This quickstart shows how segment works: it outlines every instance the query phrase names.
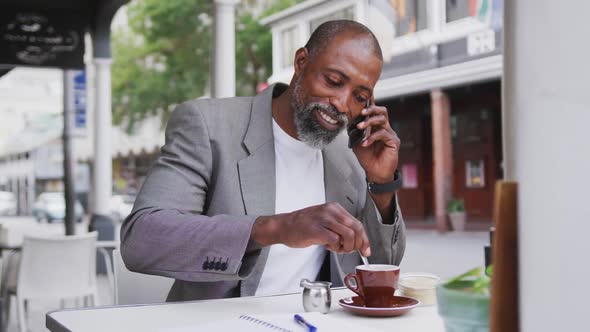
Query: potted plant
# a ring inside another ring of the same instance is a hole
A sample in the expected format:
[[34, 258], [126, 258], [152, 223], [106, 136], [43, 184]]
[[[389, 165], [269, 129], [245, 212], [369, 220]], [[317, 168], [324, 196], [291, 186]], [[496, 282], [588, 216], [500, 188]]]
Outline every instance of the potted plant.
[[453, 198], [448, 202], [447, 211], [451, 224], [453, 230], [458, 231], [464, 231], [466, 222], [466, 216], [463, 199]]
[[445, 326], [447, 332], [489, 332], [489, 316], [491, 273], [491, 265], [484, 275], [482, 269], [478, 267], [467, 272], [437, 287], [437, 292], [438, 312], [442, 316]]

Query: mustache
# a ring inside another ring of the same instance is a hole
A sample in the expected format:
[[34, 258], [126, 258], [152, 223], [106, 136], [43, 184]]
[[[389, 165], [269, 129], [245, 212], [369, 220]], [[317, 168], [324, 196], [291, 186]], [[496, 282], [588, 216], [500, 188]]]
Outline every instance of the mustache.
[[313, 103], [307, 104], [304, 109], [304, 111], [310, 113], [314, 110], [319, 109], [323, 111], [339, 121], [339, 122], [343, 124], [343, 126], [347, 126], [348, 124], [348, 119], [345, 114], [338, 111], [333, 105], [315, 102]]

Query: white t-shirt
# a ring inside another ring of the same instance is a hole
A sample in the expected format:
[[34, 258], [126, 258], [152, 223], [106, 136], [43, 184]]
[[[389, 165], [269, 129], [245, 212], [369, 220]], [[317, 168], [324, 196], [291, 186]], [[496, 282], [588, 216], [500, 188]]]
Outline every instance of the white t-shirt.
[[[321, 150], [312, 148], [300, 141], [288, 135], [273, 119], [273, 130], [275, 150], [276, 193], [275, 198], [275, 214], [286, 213], [311, 206], [325, 203], [324, 168]], [[324, 246], [312, 246], [304, 248], [290, 248], [281, 244], [271, 246], [268, 258], [255, 295], [271, 295], [285, 293], [294, 293], [300, 291], [300, 281], [303, 277], [314, 281], [320, 270], [327, 251]]]

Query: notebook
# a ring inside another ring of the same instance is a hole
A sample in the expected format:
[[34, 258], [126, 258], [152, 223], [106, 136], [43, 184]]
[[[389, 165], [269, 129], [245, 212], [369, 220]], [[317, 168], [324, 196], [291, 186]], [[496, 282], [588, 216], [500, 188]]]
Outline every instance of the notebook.
[[[257, 331], [262, 332], [304, 332], [308, 330], [305, 327], [296, 323], [293, 317], [294, 314], [245, 314], [222, 320], [214, 321], [196, 325], [177, 328], [163, 329], [157, 332], [186, 332], [209, 331], [230, 331], [253, 332]], [[323, 314], [316, 312], [301, 313], [305, 320], [316, 327], [318, 332], [323, 332], [327, 331], [340, 332], [354, 330], [371, 332], [375, 330], [354, 323], [347, 319], [339, 319], [328, 314]]]

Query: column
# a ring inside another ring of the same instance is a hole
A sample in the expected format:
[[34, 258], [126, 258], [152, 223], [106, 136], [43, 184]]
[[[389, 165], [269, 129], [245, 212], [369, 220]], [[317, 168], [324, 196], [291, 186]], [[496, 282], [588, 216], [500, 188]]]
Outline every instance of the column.
[[27, 213], [29, 216], [32, 212], [32, 208], [35, 200], [35, 191], [36, 183], [35, 179], [34, 170], [30, 169], [32, 170], [27, 173], [28, 181], [27, 196], [28, 206]]
[[448, 230], [447, 215], [447, 204], [452, 194], [452, 155], [450, 125], [450, 105], [447, 95], [439, 89], [431, 90], [432, 135], [433, 157], [434, 201], [435, 209], [435, 219], [437, 230], [443, 232]]
[[232, 97], [235, 96], [235, 23], [235, 7], [239, 0], [215, 0], [214, 37], [213, 41], [214, 45], [212, 56], [213, 69], [212, 86], [212, 96], [216, 98]]
[[588, 277], [590, 273], [588, 258], [590, 251], [590, 208], [588, 190], [590, 186], [590, 129], [590, 99], [588, 93], [590, 46], [588, 42], [590, 2], [519, 0], [504, 2], [504, 7], [503, 126], [504, 155], [507, 179], [518, 183], [518, 238], [520, 331], [572, 331], [588, 325]]
[[18, 179], [17, 177], [18, 173], [18, 167], [16, 159], [17, 158], [13, 155], [14, 156], [9, 157], [10, 171], [10, 184], [11, 190], [15, 195], [15, 197], [18, 193], [18, 187], [17, 183]]
[[64, 121], [63, 126], [63, 177], [65, 204], [65, 215], [64, 219], [65, 235], [74, 235], [75, 233], [75, 190], [75, 162], [72, 150], [72, 133], [74, 126], [74, 81], [75, 71], [66, 68], [63, 72], [63, 107], [64, 105], [63, 118]]
[[19, 209], [19, 214], [22, 215], [28, 215], [26, 203], [26, 198], [27, 188], [26, 179], [25, 175], [21, 174], [20, 174], [18, 179], [19, 187], [18, 199], [19, 203], [18, 205]]
[[94, 61], [96, 73], [95, 123], [94, 136], [94, 150], [95, 152], [93, 170], [93, 183], [94, 215], [99, 215], [108, 216], [112, 187], [111, 135], [112, 118], [111, 103], [111, 71], [110, 73], [111, 62], [111, 58], [95, 58]]
[[21, 203], [19, 195], [20, 195], [19, 178], [18, 164], [18, 160], [16, 155], [14, 155], [11, 159], [11, 190], [15, 196], [17, 200], [16, 213], [17, 215], [21, 215], [20, 208], [22, 203]]

